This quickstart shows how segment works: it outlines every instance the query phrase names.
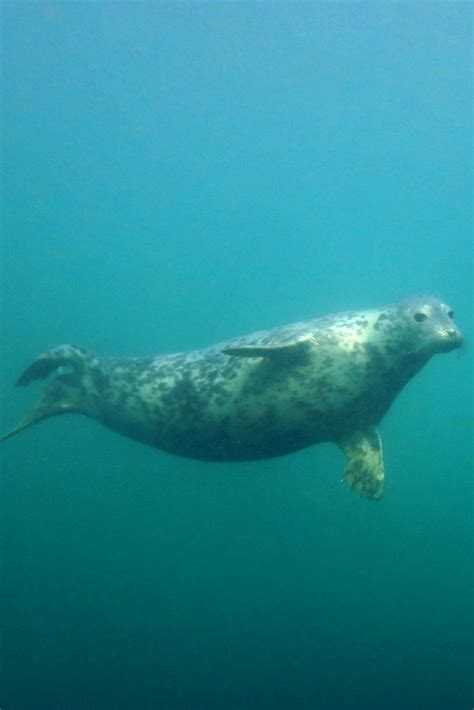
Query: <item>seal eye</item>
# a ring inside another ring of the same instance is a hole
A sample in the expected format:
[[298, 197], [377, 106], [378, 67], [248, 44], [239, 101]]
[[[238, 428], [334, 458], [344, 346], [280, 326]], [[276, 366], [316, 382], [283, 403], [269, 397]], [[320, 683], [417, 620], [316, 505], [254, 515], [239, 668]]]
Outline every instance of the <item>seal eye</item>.
[[419, 323], [427, 319], [427, 315], [423, 313], [419, 312], [418, 312], [414, 314], [413, 319], [418, 323]]
[[450, 319], [454, 319], [454, 311], [450, 310], [452, 311], [447, 312], [449, 313], [447, 314]]

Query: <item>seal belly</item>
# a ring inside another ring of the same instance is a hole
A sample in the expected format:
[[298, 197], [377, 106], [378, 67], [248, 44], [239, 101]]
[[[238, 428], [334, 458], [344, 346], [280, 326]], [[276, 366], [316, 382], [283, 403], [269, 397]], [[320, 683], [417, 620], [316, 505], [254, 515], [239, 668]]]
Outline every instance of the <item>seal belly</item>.
[[103, 360], [102, 367], [108, 378], [107, 392], [103, 392], [98, 418], [107, 426], [123, 434], [175, 454], [205, 460], [247, 460], [280, 456], [323, 441], [331, 440], [348, 425], [351, 399], [355, 400], [366, 384], [362, 381], [356, 386], [354, 375], [354, 354], [348, 354], [343, 367], [338, 346], [327, 346], [323, 359], [317, 345], [313, 347], [306, 362], [298, 365], [277, 362], [261, 357], [244, 358], [228, 356], [217, 351], [201, 351], [192, 356], [166, 356], [150, 361], [124, 361], [114, 364]]

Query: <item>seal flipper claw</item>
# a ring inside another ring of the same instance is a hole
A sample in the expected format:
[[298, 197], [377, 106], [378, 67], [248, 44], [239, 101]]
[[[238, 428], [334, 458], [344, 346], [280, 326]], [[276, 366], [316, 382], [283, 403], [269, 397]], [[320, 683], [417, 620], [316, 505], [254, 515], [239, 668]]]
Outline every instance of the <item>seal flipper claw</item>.
[[384, 478], [384, 468], [382, 442], [379, 434], [375, 426], [352, 434], [338, 442], [347, 457], [348, 463], [343, 478], [351, 488], [360, 494], [371, 499], [379, 499], [383, 496]]

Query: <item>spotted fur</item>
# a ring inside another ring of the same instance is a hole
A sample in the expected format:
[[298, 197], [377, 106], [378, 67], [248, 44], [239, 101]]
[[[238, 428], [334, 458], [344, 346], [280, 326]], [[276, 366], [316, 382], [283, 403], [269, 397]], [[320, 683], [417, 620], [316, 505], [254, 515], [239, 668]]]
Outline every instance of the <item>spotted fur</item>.
[[322, 441], [336, 441], [350, 458], [346, 478], [352, 487], [369, 497], [380, 497], [383, 484], [383, 461], [380, 441], [375, 428], [400, 390], [423, 367], [433, 354], [459, 347], [462, 338], [452, 319], [449, 307], [433, 298], [422, 297], [377, 310], [351, 311], [264, 331], [196, 351], [145, 358], [99, 359], [78, 346], [64, 345], [41, 355], [17, 380], [20, 386], [34, 379], [45, 378], [60, 367], [59, 374], [46, 386], [42, 402], [5, 438], [46, 417], [69, 412], [82, 413], [127, 436], [177, 455], [206, 460], [233, 461], [265, 458], [287, 454]]

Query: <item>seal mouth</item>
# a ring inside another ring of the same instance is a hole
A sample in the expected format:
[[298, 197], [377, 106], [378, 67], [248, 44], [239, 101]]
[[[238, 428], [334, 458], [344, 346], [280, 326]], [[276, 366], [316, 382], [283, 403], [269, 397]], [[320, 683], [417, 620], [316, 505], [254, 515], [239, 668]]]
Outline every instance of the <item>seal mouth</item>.
[[459, 331], [455, 330], [450, 330], [446, 331], [442, 330], [444, 331], [439, 332], [440, 348], [444, 352], [448, 352], [452, 350], [456, 349], [462, 346], [463, 342], [463, 336]]

